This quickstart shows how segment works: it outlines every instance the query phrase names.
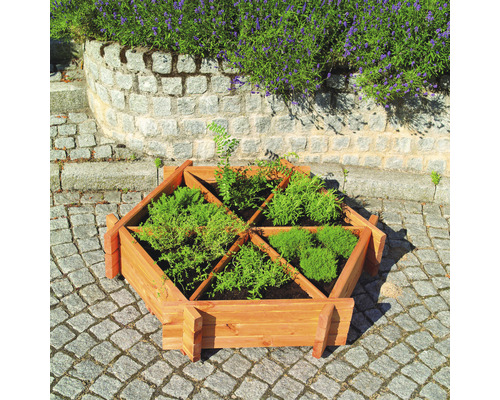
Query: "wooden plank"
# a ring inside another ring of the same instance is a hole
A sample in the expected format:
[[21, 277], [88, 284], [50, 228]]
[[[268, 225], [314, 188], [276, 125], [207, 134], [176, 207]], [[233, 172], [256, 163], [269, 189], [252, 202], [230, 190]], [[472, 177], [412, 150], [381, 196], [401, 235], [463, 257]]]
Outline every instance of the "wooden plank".
[[320, 358], [324, 351], [325, 347], [326, 347], [332, 320], [332, 317], [334, 308], [334, 304], [326, 304], [323, 308], [319, 316], [317, 328], [313, 346], [312, 356], [316, 358]]
[[165, 180], [159, 185], [140, 202], [113, 226], [113, 228], [108, 230], [104, 235], [104, 249], [106, 253], [111, 254], [114, 250], [113, 243], [117, 236], [120, 228], [128, 224], [133, 225], [137, 225], [140, 220], [147, 212], [147, 205], [152, 201], [157, 199], [164, 193], [171, 194], [182, 182], [184, 169], [194, 163], [190, 160], [187, 160], [180, 166]]
[[[120, 258], [119, 243], [118, 234], [110, 240], [110, 245], [105, 253], [105, 271], [106, 277], [111, 279], [115, 277], [120, 271]], [[118, 221], [118, 218], [113, 214], [108, 214], [106, 217], [106, 221], [107, 231], [111, 231]]]
[[[376, 276], [378, 272], [382, 256], [382, 252], [385, 245], [386, 235], [380, 236], [376, 245], [372, 230], [372, 239], [370, 241], [365, 262], [364, 269], [368, 274], [372, 276]], [[376, 215], [371, 215], [368, 222], [374, 226], [377, 226], [378, 221], [379, 217]]]
[[293, 299], [251, 300], [232, 300], [222, 301], [200, 300], [192, 302], [185, 302], [169, 303], [165, 305], [164, 315], [166, 323], [173, 324], [178, 324], [182, 323], [183, 317], [180, 311], [186, 304], [196, 306], [197, 310], [203, 315], [205, 324], [251, 322], [265, 323], [293, 321], [298, 322], [310, 321], [318, 318], [318, 316], [325, 304], [330, 303], [336, 303], [336, 311], [341, 319], [348, 316], [354, 304], [354, 300], [350, 298], [332, 299], [334, 298], [326, 298], [324, 299]]
[[189, 357], [192, 362], [195, 362], [201, 359], [202, 337], [203, 318], [193, 306], [185, 306], [183, 314], [184, 316], [182, 343], [182, 351]]
[[371, 236], [371, 230], [367, 228], [364, 228], [355, 247], [336, 282], [334, 287], [331, 292], [329, 298], [346, 298], [350, 297], [354, 288], [359, 280], [365, 260], [366, 254]]
[[[290, 226], [270, 226], [268, 227], [252, 227], [251, 231], [259, 235], [267, 238], [267, 237], [291, 230], [294, 227]], [[365, 228], [361, 226], [341, 226], [343, 228], [350, 231], [359, 236], [360, 232]], [[321, 226], [301, 226], [301, 228], [307, 230], [312, 233], [316, 233]]]
[[267, 253], [272, 260], [278, 260], [284, 267], [286, 271], [295, 276], [294, 281], [296, 283], [312, 298], [326, 298], [326, 296], [314, 285], [302, 274], [294, 267], [283, 258], [270, 246], [258, 235], [249, 231], [252, 242], [260, 248]]
[[[327, 303], [335, 306], [331, 318], [327, 341], [327, 345], [340, 345], [345, 344], [351, 320], [354, 303], [354, 299], [327, 299], [321, 302], [311, 299], [310, 302], [314, 302], [315, 308], [307, 310], [293, 310], [288, 306], [288, 317], [273, 321], [273, 317], [283, 315], [283, 311], [274, 313], [270, 318], [268, 313], [264, 310], [257, 311], [257, 307], [252, 307], [245, 312], [220, 314], [214, 316], [211, 311], [207, 313], [201, 311], [198, 306], [199, 302], [194, 302], [190, 304], [197, 304], [196, 308], [203, 320], [202, 337], [202, 348], [241, 347], [286, 346], [313, 346], [319, 321], [319, 314]], [[177, 308], [177, 313], [182, 315], [180, 319], [176, 319], [176, 323], [163, 324], [163, 349], [178, 349], [182, 346], [183, 328], [183, 315]], [[296, 318], [302, 315], [306, 319]], [[255, 317], [260, 316], [261, 320]]]

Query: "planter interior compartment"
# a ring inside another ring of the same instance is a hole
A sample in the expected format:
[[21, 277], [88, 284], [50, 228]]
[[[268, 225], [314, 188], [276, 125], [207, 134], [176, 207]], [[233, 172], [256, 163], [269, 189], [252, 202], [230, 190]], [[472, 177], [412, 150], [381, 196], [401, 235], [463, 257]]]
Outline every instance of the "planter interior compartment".
[[[148, 310], [158, 318], [162, 325], [162, 345], [164, 349], [179, 349], [193, 361], [199, 360], [202, 348], [294, 346], [313, 346], [313, 357], [320, 357], [327, 345], [344, 345], [346, 341], [355, 302], [350, 296], [363, 270], [376, 275], [385, 242], [385, 234], [376, 227], [377, 217], [373, 216], [367, 221], [348, 206], [344, 207], [347, 228], [360, 234], [358, 243], [347, 261], [330, 294], [326, 296], [299, 272], [294, 281], [312, 297], [307, 299], [229, 300], [198, 300], [213, 278], [212, 273], [188, 299], [173, 283], [132, 235], [140, 221], [146, 217], [148, 212], [147, 206], [163, 194], [170, 195], [180, 185], [199, 188], [207, 201], [223, 205], [202, 182], [215, 182], [215, 167], [192, 167], [192, 161], [188, 160], [178, 167], [164, 167], [164, 181], [119, 221], [112, 213], [106, 217], [107, 231], [104, 236], [106, 275], [110, 279], [121, 273], [144, 301]], [[252, 227], [246, 232], [242, 232], [226, 256], [222, 258], [212, 272], [221, 270], [230, 262], [231, 254], [248, 240], [259, 246], [263, 246], [272, 259], [281, 256], [260, 237], [291, 227]], [[261, 214], [260, 209], [247, 222], [252, 225], [256, 224]], [[308, 175], [310, 167], [293, 167]], [[288, 185], [288, 178], [284, 176], [280, 186]], [[283, 260], [284, 268], [295, 268]], [[307, 227], [312, 231], [318, 227]]]

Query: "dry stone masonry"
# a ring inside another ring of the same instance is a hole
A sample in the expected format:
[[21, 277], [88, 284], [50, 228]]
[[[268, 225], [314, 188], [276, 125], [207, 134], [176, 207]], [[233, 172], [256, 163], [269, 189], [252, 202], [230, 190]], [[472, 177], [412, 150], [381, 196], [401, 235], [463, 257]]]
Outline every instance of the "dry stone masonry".
[[[213, 161], [216, 155], [212, 132], [206, 126], [213, 121], [225, 127], [232, 136], [241, 140], [236, 155], [240, 161], [262, 158], [271, 153], [281, 155], [291, 152], [298, 153], [300, 161], [313, 165], [317, 163], [335, 163], [347, 166], [362, 166], [422, 173], [434, 170], [448, 177], [450, 165], [449, 146], [450, 140], [449, 97], [441, 93], [427, 99], [421, 98], [408, 99], [392, 106], [387, 110], [370, 100], [360, 100], [350, 88], [350, 77], [340, 74], [333, 74], [314, 99], [289, 105], [277, 97], [253, 92], [249, 84], [241, 86], [234, 82], [238, 72], [220, 59], [196, 59], [189, 55], [178, 55], [140, 48], [132, 49], [113, 43], [89, 41], [85, 43], [84, 60], [89, 105], [104, 135], [127, 146], [130, 151], [173, 160]], [[441, 88], [449, 84], [442, 79]]]

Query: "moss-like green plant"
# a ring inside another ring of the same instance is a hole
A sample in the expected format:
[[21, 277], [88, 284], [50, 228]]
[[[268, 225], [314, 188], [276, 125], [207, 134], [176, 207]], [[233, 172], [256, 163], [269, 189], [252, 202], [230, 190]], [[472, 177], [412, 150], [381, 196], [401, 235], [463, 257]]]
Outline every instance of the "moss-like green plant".
[[345, 229], [340, 226], [326, 226], [318, 229], [316, 236], [319, 242], [321, 242], [324, 246], [336, 254], [346, 259], [349, 258], [358, 241], [358, 237], [350, 231]]
[[300, 267], [303, 273], [307, 278], [319, 281], [330, 281], [337, 277], [337, 254], [328, 248], [316, 247], [318, 248], [307, 248], [301, 252]]
[[280, 234], [269, 236], [269, 244], [274, 248], [286, 259], [290, 260], [300, 256], [301, 251], [313, 246], [313, 240], [314, 238], [312, 233], [300, 227], [295, 227], [288, 231], [278, 233]]
[[267, 255], [250, 242], [240, 247], [240, 249], [233, 257], [230, 263], [225, 270], [215, 274], [215, 283], [211, 295], [220, 292], [236, 289], [240, 290], [247, 289], [249, 293], [249, 299], [262, 298], [262, 292], [269, 287], [279, 287], [292, 279], [291, 275], [286, 271], [278, 260], [272, 261]]

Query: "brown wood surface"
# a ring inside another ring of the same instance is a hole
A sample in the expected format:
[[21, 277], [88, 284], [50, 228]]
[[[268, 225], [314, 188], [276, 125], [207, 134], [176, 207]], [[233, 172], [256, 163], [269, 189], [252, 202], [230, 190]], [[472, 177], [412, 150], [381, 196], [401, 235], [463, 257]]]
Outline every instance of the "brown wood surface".
[[[112, 251], [105, 251], [105, 269], [106, 277], [111, 278], [115, 277], [120, 271], [120, 254], [118, 240], [117, 236], [113, 239], [110, 240], [115, 242], [111, 243], [111, 247]], [[119, 219], [113, 214], [108, 214], [106, 217], [106, 221], [107, 231], [109, 231], [115, 226]]]
[[334, 308], [334, 304], [326, 304], [323, 308], [319, 316], [314, 343], [313, 347], [312, 356], [316, 358], [320, 358], [323, 353], [325, 348], [327, 344], [329, 333], [331, 325]]
[[362, 271], [365, 262], [365, 258], [371, 236], [371, 230], [368, 228], [364, 228], [355, 247], [336, 282], [334, 287], [331, 292], [329, 298], [347, 298], [351, 296], [352, 292], [358, 281]]
[[201, 359], [202, 337], [202, 333], [203, 319], [199, 312], [192, 306], [185, 306], [183, 312], [184, 321], [183, 322], [182, 347], [182, 352], [188, 356], [193, 363]]
[[[353, 299], [298, 299], [294, 300], [218, 301], [201, 301], [191, 302], [202, 317], [203, 322], [202, 333], [202, 348], [282, 346], [313, 346], [321, 313], [326, 305], [330, 304], [335, 306], [331, 316], [330, 325], [327, 331], [326, 345], [340, 345], [345, 344], [351, 320], [354, 303]], [[180, 305], [175, 307], [169, 306], [170, 313], [169, 323], [163, 325], [163, 349], [181, 349], [184, 325], [182, 309]]]

